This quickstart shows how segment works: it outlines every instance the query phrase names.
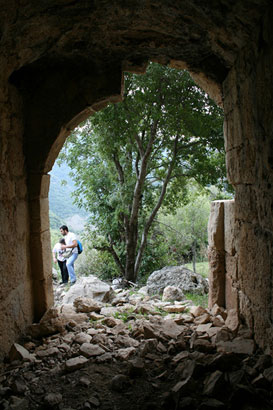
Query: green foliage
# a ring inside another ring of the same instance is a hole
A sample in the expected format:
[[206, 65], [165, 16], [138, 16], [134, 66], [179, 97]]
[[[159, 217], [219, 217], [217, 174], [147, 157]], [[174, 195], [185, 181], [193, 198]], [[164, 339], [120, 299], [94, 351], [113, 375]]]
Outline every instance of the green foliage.
[[55, 214], [55, 213], [50, 210], [49, 209], [50, 226], [51, 229], [58, 230], [60, 226], [62, 226], [64, 222], [63, 223], [63, 219], [62, 219]]
[[199, 295], [190, 293], [185, 293], [185, 297], [187, 300], [191, 300], [194, 304], [194, 305], [199, 306], [203, 306], [201, 307], [207, 308], [208, 306], [208, 294], [203, 295]]
[[164, 229], [165, 234], [169, 247], [172, 252], [177, 264], [183, 264], [185, 260], [192, 257], [193, 247], [196, 251], [197, 260], [203, 257], [202, 253], [207, 246], [207, 228], [210, 209], [210, 198], [197, 184], [191, 184], [191, 191], [188, 195], [189, 202], [185, 205], [177, 209], [175, 214], [163, 215], [162, 213], [159, 217], [159, 229]]
[[123, 321], [125, 323], [132, 318], [132, 316], [134, 308], [131, 308], [125, 311], [119, 312], [115, 312], [113, 316], [114, 318], [119, 319]]
[[[136, 280], [137, 275], [144, 275], [164, 265], [166, 257], [166, 244], [163, 239], [160, 245], [155, 229], [152, 232], [152, 225], [160, 207], [164, 206], [166, 211], [174, 211], [178, 204], [185, 204], [189, 201], [188, 188], [188, 181], [193, 178], [202, 185], [213, 184], [222, 186], [224, 182], [224, 148], [222, 132], [222, 112], [194, 82], [186, 71], [179, 71], [156, 64], [150, 64], [146, 75], [138, 76], [130, 73], [125, 76], [125, 90], [123, 103], [111, 104], [84, 123], [71, 135], [60, 156], [60, 161], [66, 161], [73, 170], [72, 175], [77, 188], [74, 194], [75, 203], [89, 212], [92, 226], [92, 241], [95, 248], [106, 255], [99, 263], [104, 275], [113, 275], [114, 270], [108, 259], [109, 255], [113, 258], [120, 274], [132, 281]], [[195, 234], [188, 230], [186, 236], [192, 238]], [[198, 231], [197, 222], [194, 226]]]
[[[204, 278], [208, 278], [209, 274], [209, 265], [208, 261], [205, 261], [201, 262], [197, 262], [196, 265], [196, 272], [203, 276]], [[192, 263], [189, 263], [185, 264], [185, 267], [191, 270], [192, 270]]]

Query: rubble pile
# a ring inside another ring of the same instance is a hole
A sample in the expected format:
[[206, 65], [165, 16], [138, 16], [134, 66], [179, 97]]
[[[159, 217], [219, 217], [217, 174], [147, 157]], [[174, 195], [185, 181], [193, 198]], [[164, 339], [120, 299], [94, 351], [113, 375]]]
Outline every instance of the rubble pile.
[[139, 409], [143, 410], [210, 409], [273, 409], [272, 385], [273, 379], [273, 362], [271, 357], [259, 351], [256, 347], [250, 331], [241, 325], [236, 310], [228, 312], [216, 305], [210, 310], [194, 305], [189, 301], [163, 301], [158, 297], [127, 290], [116, 290], [111, 301], [107, 303], [84, 296], [75, 298], [73, 303], [60, 305], [49, 310], [38, 324], [31, 325], [25, 338], [12, 346], [9, 358], [2, 368], [0, 378], [0, 408], [13, 410], [36, 409], [80, 410], [95, 409], [108, 410]]

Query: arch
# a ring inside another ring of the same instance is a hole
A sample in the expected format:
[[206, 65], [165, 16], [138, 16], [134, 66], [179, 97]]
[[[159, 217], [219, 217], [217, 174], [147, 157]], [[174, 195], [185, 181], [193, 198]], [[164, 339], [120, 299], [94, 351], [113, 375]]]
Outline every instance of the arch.
[[[272, 7], [270, 0], [225, 2], [216, 3], [212, 6], [198, 1], [168, 1], [126, 3], [116, 0], [110, 4], [106, 0], [89, 2], [81, 1], [61, 4], [52, 0], [49, 4], [33, 1], [21, 7], [16, 16], [13, 4], [7, 1], [1, 15], [1, 59], [0, 98], [2, 106], [0, 117], [1, 135], [0, 139], [1, 171], [1, 249], [6, 257], [1, 266], [2, 292], [0, 306], [6, 322], [0, 325], [0, 331], [3, 335], [2, 353], [6, 353], [10, 345], [33, 319], [38, 319], [52, 302], [49, 244], [48, 201], [49, 172], [69, 131], [92, 111], [96, 111], [110, 99], [116, 101], [122, 97], [122, 71], [143, 71], [147, 61], [151, 60], [179, 67], [187, 67], [218, 100], [223, 96], [228, 173], [229, 179], [236, 186], [235, 228], [238, 256], [235, 262], [238, 270], [239, 307], [242, 317], [251, 326], [258, 344], [263, 348], [272, 349], [272, 302], [273, 296], [272, 269], [272, 185], [272, 115], [271, 108], [273, 71], [271, 67], [273, 38], [271, 33]], [[16, 315], [18, 305], [22, 307], [22, 314]], [[17, 295], [12, 303], [10, 295]]]

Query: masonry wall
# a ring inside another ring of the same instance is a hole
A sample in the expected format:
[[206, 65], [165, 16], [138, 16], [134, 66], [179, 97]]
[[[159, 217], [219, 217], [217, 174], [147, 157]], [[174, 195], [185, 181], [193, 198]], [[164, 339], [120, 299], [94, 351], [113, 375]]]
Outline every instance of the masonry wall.
[[210, 309], [215, 303], [227, 309], [234, 309], [238, 310], [239, 291], [238, 290], [238, 250], [235, 246], [235, 238], [234, 234], [235, 222], [234, 212], [235, 208], [235, 204], [234, 200], [224, 200], [222, 201], [215, 201], [211, 203], [211, 209], [208, 227], [208, 243], [209, 241], [208, 253], [210, 268], [209, 283], [210, 281], [209, 304]]
[[236, 259], [232, 254], [226, 261], [226, 272], [235, 279], [238, 293], [238, 302], [241, 318], [252, 328], [257, 344], [268, 352], [273, 353], [273, 199], [273, 114], [272, 110], [273, 92], [273, 73], [272, 69], [273, 57], [273, 50], [272, 13], [268, 13], [262, 24], [262, 31], [256, 45], [250, 42], [247, 48], [243, 50], [224, 83], [224, 106], [226, 118], [225, 127], [225, 134], [228, 176], [236, 191], [234, 210], [234, 248], [237, 253]]
[[4, 87], [0, 97], [1, 102], [0, 119], [1, 132], [0, 139], [0, 240], [1, 244], [0, 275], [0, 310], [1, 314], [0, 327], [0, 360], [4, 353], [8, 351], [12, 343], [31, 321], [33, 317], [32, 289], [29, 250], [29, 219], [27, 181], [23, 151], [23, 145], [20, 100], [15, 90], [11, 87]]
[[[51, 281], [51, 262], [47, 197], [49, 182], [47, 175], [67, 134], [72, 127], [73, 120], [85, 110], [99, 110], [112, 95], [112, 102], [120, 97], [122, 69], [142, 70], [149, 59], [179, 67], [189, 67], [199, 79], [214, 83], [219, 94], [223, 80], [224, 111], [226, 116], [225, 131], [228, 176], [236, 191], [234, 210], [234, 243], [228, 248], [214, 249], [217, 262], [224, 261], [224, 287], [218, 289], [218, 297], [238, 304], [242, 319], [251, 327], [260, 346], [273, 353], [273, 276], [272, 219], [273, 203], [273, 114], [272, 110], [273, 58], [272, 5], [266, 0], [258, 2], [227, 2], [228, 18], [221, 5], [212, 7], [199, 2], [173, 2], [173, 9], [170, 4], [159, 3], [156, 12], [152, 3], [146, 11], [141, 2], [137, 8], [117, 11], [116, 7], [104, 9], [87, 2], [73, 2], [48, 8], [44, 2], [31, 2], [21, 7], [19, 12], [12, 2], [7, 2], [0, 12], [2, 19], [0, 65], [0, 239], [1, 251], [0, 274], [0, 356], [7, 352], [10, 346], [32, 320], [38, 320], [53, 300]], [[229, 282], [236, 291], [234, 297], [228, 296]], [[261, 18], [267, 6], [271, 9]], [[118, 29], [121, 17], [123, 30]]]

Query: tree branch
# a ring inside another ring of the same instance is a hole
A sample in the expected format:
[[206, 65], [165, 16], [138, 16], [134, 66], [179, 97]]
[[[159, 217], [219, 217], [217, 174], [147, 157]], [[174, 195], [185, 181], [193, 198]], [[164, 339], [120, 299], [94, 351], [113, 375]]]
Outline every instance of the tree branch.
[[117, 155], [115, 152], [113, 155], [113, 161], [116, 167], [116, 169], [118, 173], [119, 182], [123, 185], [124, 183], [124, 174], [123, 169], [117, 157]]
[[121, 262], [112, 244], [109, 246], [93, 246], [94, 249], [101, 251], [110, 253], [113, 257], [117, 266], [118, 266], [120, 273], [121, 271], [122, 276], [124, 276], [125, 272], [124, 267], [123, 267]]
[[179, 136], [177, 135], [174, 142], [173, 151], [173, 155], [172, 160], [170, 164], [164, 181], [162, 187], [160, 195], [158, 199], [157, 203], [152, 211], [148, 220], [145, 225], [142, 236], [141, 242], [136, 259], [135, 266], [135, 276], [138, 273], [140, 265], [146, 244], [149, 230], [156, 215], [160, 207], [161, 206], [166, 193], [167, 186], [170, 180], [171, 176], [176, 160], [177, 153], [178, 149], [178, 144]]
[[139, 176], [136, 183], [133, 197], [131, 214], [130, 219], [130, 225], [134, 223], [135, 223], [135, 219], [137, 218], [142, 191], [144, 184], [147, 171], [148, 162], [151, 155], [154, 141], [156, 136], [157, 128], [159, 120], [156, 120], [153, 124], [151, 131], [151, 135], [146, 148], [145, 153], [142, 159], [140, 169]]

